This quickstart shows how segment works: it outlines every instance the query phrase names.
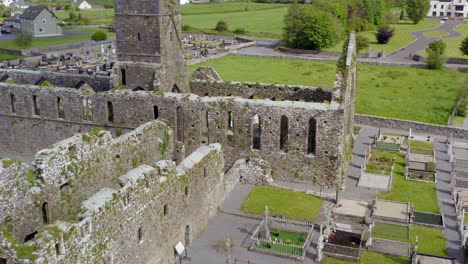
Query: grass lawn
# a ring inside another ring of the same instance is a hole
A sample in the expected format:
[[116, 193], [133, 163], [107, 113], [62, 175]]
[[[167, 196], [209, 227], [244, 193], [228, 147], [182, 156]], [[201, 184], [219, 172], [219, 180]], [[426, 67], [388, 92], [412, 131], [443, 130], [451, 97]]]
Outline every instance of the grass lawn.
[[291, 232], [280, 230], [270, 229], [272, 240], [276, 239], [285, 243], [296, 245], [300, 246], [302, 248], [293, 247], [282, 245], [263, 242], [256, 247], [274, 251], [292, 254], [294, 255], [301, 256], [303, 252], [302, 247], [307, 239], [307, 234], [303, 233], [299, 233]]
[[440, 212], [437, 201], [436, 190], [435, 184], [429, 183], [423, 183], [405, 180], [404, 173], [404, 169], [405, 161], [404, 154], [400, 153], [383, 153], [380, 155], [384, 155], [388, 158], [396, 158], [393, 177], [391, 192], [379, 194], [377, 198], [400, 202], [411, 202], [415, 210], [426, 212], [436, 213]]
[[326, 257], [325, 261], [322, 263], [327, 264], [349, 264], [353, 263], [358, 264], [373, 264], [377, 263], [382, 264], [410, 264], [411, 262], [409, 258], [407, 257], [400, 257], [366, 251], [364, 250], [361, 255], [361, 260], [359, 261], [347, 261], [335, 259], [330, 257]]
[[11, 60], [21, 58], [21, 56], [19, 55], [14, 55], [7, 52], [1, 51], [0, 52], [0, 62], [1, 62], [5, 60]]
[[436, 30], [432, 31], [428, 31], [423, 33], [424, 36], [429, 37], [439, 37], [448, 35], [448, 32], [447, 31], [439, 30]]
[[310, 221], [314, 219], [319, 215], [322, 202], [322, 200], [314, 196], [303, 193], [288, 190], [274, 187], [256, 186], [251, 192], [240, 208], [247, 213], [264, 214], [266, 204], [269, 208], [270, 215], [275, 215], [279, 214], [285, 216], [286, 218]]
[[[90, 21], [92, 25], [96, 25], [107, 24], [114, 20], [114, 9], [103, 9], [101, 10], [83, 10], [78, 12], [74, 12], [77, 14], [75, 15], [81, 14], [83, 18], [88, 18]], [[55, 13], [59, 19], [59, 21], [63, 21], [65, 19], [69, 17], [69, 11], [56, 11]]]
[[[182, 7], [182, 21], [183, 25], [189, 25], [194, 28], [191, 32], [198, 32], [201, 30], [206, 33], [221, 34], [212, 30], [220, 19], [227, 22], [229, 30], [233, 31], [238, 28], [242, 28], [246, 30], [245, 35], [260, 37], [273, 38], [279, 39], [282, 37], [283, 19], [287, 11], [287, 5], [255, 3], [256, 4], [249, 3], [249, 11], [244, 12], [242, 3], [224, 3], [218, 4], [189, 5], [188, 7]], [[224, 5], [229, 12], [224, 13], [222, 11]], [[196, 10], [190, 10], [190, 8], [196, 8]], [[206, 10], [202, 9], [206, 6]], [[217, 10], [220, 12], [212, 12]], [[237, 13], [235, 10], [239, 10]]]
[[[245, 2], [227, 2], [223, 3], [215, 3], [193, 4], [187, 4], [181, 5], [181, 12], [183, 16], [186, 15], [212, 14], [219, 13], [244, 12]], [[273, 9], [278, 8], [283, 8], [288, 6], [287, 4], [265, 3], [256, 3], [249, 2], [247, 5], [247, 12], [259, 10]]]
[[[395, 28], [395, 34], [387, 44], [377, 44], [375, 36], [375, 31], [368, 31], [359, 33], [369, 38], [370, 42], [370, 46], [374, 51], [381, 52], [381, 51], [388, 55], [393, 52], [402, 48], [416, 39], [411, 33], [412, 32], [421, 30], [425, 30], [437, 27], [440, 23], [437, 21], [424, 20], [415, 25], [411, 23], [403, 23], [390, 25]], [[343, 44], [342, 42], [334, 46], [324, 50], [335, 51], [341, 51]]]
[[[468, 80], [468, 76], [464, 73], [453, 71], [438, 71], [436, 75], [433, 70], [385, 66], [359, 65], [358, 74], [358, 84], [356, 109], [358, 113], [412, 120], [430, 123], [446, 125], [448, 118], [456, 104], [460, 91]], [[262, 58], [247, 56], [227, 56], [222, 58], [208, 61], [195, 65], [190, 66], [189, 70], [193, 71], [197, 66], [213, 66], [224, 80], [231, 80], [284, 84], [314, 86], [333, 87], [336, 69], [336, 62], [321, 62], [266, 58]]]
[[[35, 38], [30, 46], [25, 49], [37, 48], [41, 49], [45, 49], [51, 46], [83, 42], [90, 41], [90, 37], [92, 33], [96, 31], [96, 29], [79, 29], [77, 30], [70, 30], [70, 32], [85, 32], [90, 33], [82, 36], [63, 36], [53, 37], [39, 38]], [[16, 49], [21, 49], [15, 44], [14, 40], [8, 41], [0, 42], [0, 44], [3, 48]], [[115, 33], [106, 32], [108, 38], [115, 38]]]
[[446, 240], [442, 230], [414, 225], [409, 226], [409, 240], [406, 234], [407, 228], [402, 226], [382, 223], [377, 222], [373, 234], [374, 237], [411, 243], [413, 246], [416, 241], [416, 236], [418, 236], [418, 240], [419, 246], [418, 252], [422, 253], [435, 255], [442, 256], [447, 256], [446, 245]]

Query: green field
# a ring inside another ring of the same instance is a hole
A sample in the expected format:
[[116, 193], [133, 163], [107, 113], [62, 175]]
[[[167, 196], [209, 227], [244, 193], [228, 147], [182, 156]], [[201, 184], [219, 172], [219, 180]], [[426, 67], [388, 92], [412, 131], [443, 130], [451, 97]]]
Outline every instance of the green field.
[[322, 200], [314, 196], [299, 192], [296, 192], [284, 189], [274, 187], [256, 186], [251, 192], [240, 208], [247, 213], [264, 214], [266, 205], [268, 206], [270, 215], [282, 215], [290, 219], [294, 219], [310, 221], [314, 219], [319, 215], [322, 202]]
[[400, 257], [383, 254], [376, 253], [367, 251], [363, 251], [361, 255], [361, 260], [359, 261], [347, 261], [335, 259], [330, 257], [326, 257], [325, 261], [321, 263], [328, 264], [377, 264], [375, 263], [382, 264], [410, 264], [411, 262], [409, 258], [407, 257]]
[[[220, 13], [241, 12], [245, 12], [245, 6], [246, 6], [244, 2], [226, 2], [224, 3], [216, 3], [194, 4], [187, 4], [181, 5], [181, 12], [183, 16], [192, 15], [209, 14]], [[286, 4], [282, 4], [260, 3], [256, 3], [248, 2], [247, 5], [247, 12], [259, 10], [274, 9], [279, 8], [283, 8], [289, 6]]]
[[400, 153], [389, 153], [385, 154], [383, 153], [380, 155], [384, 155], [388, 158], [396, 158], [395, 164], [391, 192], [378, 195], [378, 198], [386, 200], [401, 202], [411, 202], [415, 210], [426, 212], [436, 213], [440, 212], [437, 200], [435, 184], [429, 183], [423, 183], [411, 181], [407, 181], [404, 176], [404, 171], [405, 161], [404, 154]]
[[419, 247], [418, 252], [421, 253], [430, 254], [440, 256], [447, 256], [446, 245], [446, 240], [444, 235], [441, 230], [415, 225], [410, 225], [409, 230], [409, 240], [407, 234], [408, 229], [405, 227], [397, 225], [381, 223], [377, 222], [374, 230], [372, 234], [374, 237], [410, 243], [413, 245], [416, 243], [416, 237], [418, 237], [418, 243]]
[[431, 31], [428, 31], [423, 33], [424, 36], [429, 37], [439, 37], [448, 35], [448, 32], [447, 31], [439, 30], [435, 30]]
[[[375, 31], [369, 31], [358, 33], [369, 38], [370, 42], [370, 47], [375, 51], [379, 52], [383, 52], [387, 55], [396, 51], [402, 48], [417, 39], [411, 34], [411, 32], [430, 29], [438, 26], [440, 22], [436, 21], [423, 20], [419, 24], [415, 25], [411, 23], [406, 23], [390, 25], [395, 28], [395, 34], [387, 44], [377, 44], [375, 36]], [[343, 43], [340, 43], [332, 47], [324, 50], [335, 51], [341, 51], [342, 49]]]
[[[84, 32], [87, 34], [80, 36], [61, 36], [55, 37], [37, 38], [33, 39], [32, 44], [25, 49], [37, 48], [41, 49], [45, 49], [51, 46], [66, 44], [83, 42], [92, 40], [90, 38], [91, 34], [98, 29], [76, 29], [74, 30], [69, 30], [69, 32]], [[20, 49], [13, 40], [11, 41], [6, 41], [0, 42], [1, 48], [16, 49]], [[115, 33], [106, 32], [108, 38], [115, 38]]]
[[[359, 65], [358, 74], [358, 84], [356, 109], [358, 113], [397, 118], [446, 125], [448, 118], [456, 104], [461, 89], [468, 80], [468, 76], [464, 73], [453, 71], [438, 71], [436, 75], [433, 70], [385, 66]], [[335, 77], [336, 62], [319, 62], [282, 59], [262, 58], [247, 56], [227, 56], [222, 58], [208, 61], [195, 65], [190, 66], [188, 70], [192, 71], [199, 66], [213, 66], [224, 80], [233, 81], [244, 81], [283, 84], [332, 87]]]
[[[75, 13], [77, 14], [81, 14], [83, 18], [88, 18], [90, 21], [92, 25], [109, 25], [114, 19], [114, 9], [104, 9], [100, 10], [83, 10]], [[69, 17], [69, 11], [56, 11], [55, 13], [59, 19], [59, 21], [63, 21], [65, 19]]]
[[[468, 34], [468, 24], [459, 24], [455, 29], [455, 31], [461, 32], [461, 36], [444, 38], [442, 39], [446, 44], [447, 45], [446, 52], [446, 57], [449, 58], [461, 58], [468, 59], [468, 56], [462, 54], [459, 48], [462, 41]], [[425, 50], [423, 50], [420, 54], [423, 56], [427, 56], [427, 54]]]

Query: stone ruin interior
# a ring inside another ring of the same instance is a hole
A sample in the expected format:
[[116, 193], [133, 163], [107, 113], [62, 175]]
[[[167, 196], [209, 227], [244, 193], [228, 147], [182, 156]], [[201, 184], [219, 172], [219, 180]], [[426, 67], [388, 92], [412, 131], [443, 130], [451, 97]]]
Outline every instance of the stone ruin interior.
[[19, 69], [0, 69], [0, 154], [3, 158], [0, 163], [0, 262], [7, 263], [93, 263], [171, 263], [175, 262], [174, 247], [179, 240], [188, 243], [201, 232], [235, 184], [241, 180], [237, 160], [256, 161], [268, 174], [243, 177], [243, 181], [259, 183], [266, 179], [299, 182], [319, 182], [331, 188], [340, 188], [347, 162], [350, 157], [356, 81], [355, 41], [352, 33], [337, 67], [336, 81], [331, 88], [226, 82], [211, 68], [199, 68], [190, 77], [185, 67], [180, 30], [180, 5], [166, 0], [155, 1], [115, 0], [115, 9], [117, 36], [116, 47], [117, 61], [113, 66], [113, 76], [88, 75], [73, 73], [34, 71]]

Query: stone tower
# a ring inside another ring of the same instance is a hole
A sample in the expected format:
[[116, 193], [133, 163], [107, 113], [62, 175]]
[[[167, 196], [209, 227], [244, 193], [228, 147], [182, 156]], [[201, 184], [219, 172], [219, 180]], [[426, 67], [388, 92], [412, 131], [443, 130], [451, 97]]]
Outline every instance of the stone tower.
[[157, 90], [167, 92], [188, 92], [188, 74], [186, 70], [181, 39], [181, 25], [180, 4], [178, 0], [115, 0], [115, 11], [117, 43], [117, 54], [118, 62], [115, 68], [115, 78], [114, 85], [133, 90]]

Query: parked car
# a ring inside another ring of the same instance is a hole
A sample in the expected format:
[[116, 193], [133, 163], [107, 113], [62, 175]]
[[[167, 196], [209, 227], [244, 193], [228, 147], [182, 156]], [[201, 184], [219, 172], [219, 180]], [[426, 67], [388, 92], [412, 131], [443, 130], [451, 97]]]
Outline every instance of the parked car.
[[448, 17], [445, 17], [440, 20], [444, 21], [447, 21], [448, 19]]
[[12, 33], [11, 30], [3, 28], [1, 29], [1, 33], [6, 34], [11, 34]]

